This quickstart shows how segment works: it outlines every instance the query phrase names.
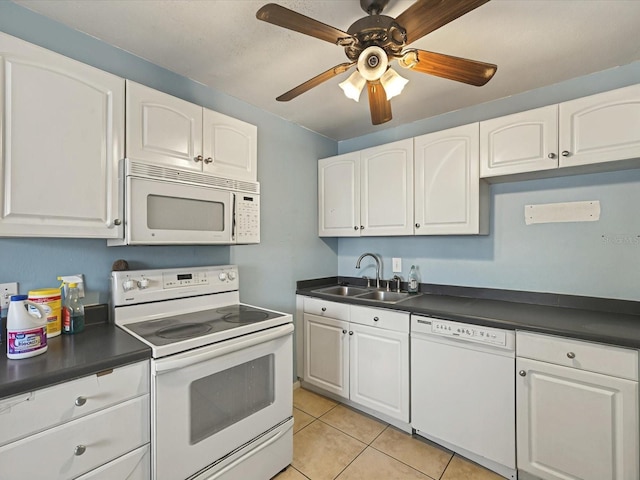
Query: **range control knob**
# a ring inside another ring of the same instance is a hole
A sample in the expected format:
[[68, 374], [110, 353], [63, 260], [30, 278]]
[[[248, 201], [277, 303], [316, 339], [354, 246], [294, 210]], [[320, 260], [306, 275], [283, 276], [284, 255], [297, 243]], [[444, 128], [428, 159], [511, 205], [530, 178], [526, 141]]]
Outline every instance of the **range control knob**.
[[138, 288], [143, 289], [145, 289], [149, 287], [149, 283], [150, 283], [149, 279], [145, 278], [143, 278], [139, 281], [138, 282]]
[[229, 280], [233, 281], [234, 280], [236, 279], [236, 272], [234, 271], [229, 271], [227, 275], [228, 275]]
[[135, 288], [136, 287], [136, 283], [134, 280], [130, 279], [126, 280], [125, 280], [122, 285], [124, 291], [129, 291]]
[[220, 272], [218, 276], [219, 280], [222, 281], [226, 281], [227, 279], [227, 273], [225, 272]]

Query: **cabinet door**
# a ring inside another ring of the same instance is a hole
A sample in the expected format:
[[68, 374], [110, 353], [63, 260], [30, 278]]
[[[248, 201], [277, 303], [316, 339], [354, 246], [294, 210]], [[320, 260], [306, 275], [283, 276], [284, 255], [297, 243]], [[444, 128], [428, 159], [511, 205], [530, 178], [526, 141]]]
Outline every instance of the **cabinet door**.
[[348, 322], [308, 314], [304, 314], [305, 353], [304, 380], [325, 390], [349, 399], [349, 361]]
[[409, 422], [409, 337], [408, 333], [402, 333], [351, 323], [349, 352], [350, 362], [350, 397], [352, 401], [404, 422]]
[[210, 173], [227, 178], [257, 182], [257, 127], [242, 121], [208, 109], [203, 109], [203, 143], [204, 171]]
[[640, 157], [640, 84], [582, 98], [559, 104], [560, 137], [560, 167], [565, 167], [636, 158]]
[[351, 237], [360, 235], [360, 152], [356, 152], [319, 160], [318, 165], [318, 214], [319, 236], [336, 236]]
[[558, 109], [557, 104], [480, 122], [480, 177], [488, 177], [529, 172], [550, 169], [558, 167]]
[[516, 364], [519, 373], [516, 377], [517, 443], [517, 463], [519, 468], [544, 480], [576, 479], [587, 480], [618, 480], [639, 478], [638, 407], [638, 383], [628, 380], [522, 358], [518, 358]]
[[479, 124], [472, 124], [425, 135], [415, 138], [415, 228], [415, 235], [469, 234], [488, 233], [488, 192], [485, 185], [480, 183], [478, 154], [479, 142]]
[[0, 34], [0, 204], [0, 235], [61, 237], [118, 238], [122, 236], [121, 215], [118, 188], [118, 162], [123, 157], [124, 119], [124, 80], [113, 75], [4, 34]]
[[200, 171], [204, 162], [197, 156], [202, 156], [202, 122], [203, 108], [197, 105], [131, 81], [127, 80], [126, 111], [126, 145], [127, 157]]
[[408, 235], [413, 235], [413, 139], [404, 140], [367, 149], [360, 152], [361, 164], [361, 195], [360, 199], [361, 223], [361, 236]]

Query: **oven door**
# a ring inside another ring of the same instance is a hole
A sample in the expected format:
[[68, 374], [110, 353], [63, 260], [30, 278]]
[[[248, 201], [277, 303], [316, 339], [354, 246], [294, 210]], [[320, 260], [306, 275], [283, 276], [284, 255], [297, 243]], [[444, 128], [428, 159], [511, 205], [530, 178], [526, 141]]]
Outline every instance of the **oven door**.
[[125, 242], [132, 245], [166, 244], [228, 244], [235, 243], [233, 237], [233, 193], [213, 188], [128, 176], [126, 182], [126, 194], [127, 218], [125, 232], [126, 237]]
[[156, 480], [184, 479], [211, 465], [290, 417], [292, 413], [292, 383], [293, 367], [292, 340], [293, 324], [287, 324], [168, 357], [152, 361], [152, 471]]

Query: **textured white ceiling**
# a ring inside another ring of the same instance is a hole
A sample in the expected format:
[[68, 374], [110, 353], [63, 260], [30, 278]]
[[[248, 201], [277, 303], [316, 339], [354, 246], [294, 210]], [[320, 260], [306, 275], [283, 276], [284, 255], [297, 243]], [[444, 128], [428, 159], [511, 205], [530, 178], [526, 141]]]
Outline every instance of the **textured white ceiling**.
[[[342, 74], [288, 102], [275, 102], [277, 96], [346, 59], [343, 49], [326, 42], [257, 20], [254, 13], [268, 1], [236, 0], [14, 0], [18, 4], [114, 45], [177, 73], [197, 81], [333, 139], [343, 140], [451, 111], [640, 60], [638, 29], [640, 22], [640, 0], [493, 0], [412, 44], [414, 47], [497, 64], [498, 70], [494, 78], [483, 87], [475, 87], [403, 69], [399, 72], [410, 80], [402, 94], [392, 100], [393, 121], [378, 126], [371, 125], [366, 91], [358, 104], [346, 98], [337, 85], [350, 74]], [[343, 30], [365, 14], [356, 0], [275, 0], [278, 4]], [[396, 17], [414, 2], [408, 0], [391, 0], [384, 14]]]

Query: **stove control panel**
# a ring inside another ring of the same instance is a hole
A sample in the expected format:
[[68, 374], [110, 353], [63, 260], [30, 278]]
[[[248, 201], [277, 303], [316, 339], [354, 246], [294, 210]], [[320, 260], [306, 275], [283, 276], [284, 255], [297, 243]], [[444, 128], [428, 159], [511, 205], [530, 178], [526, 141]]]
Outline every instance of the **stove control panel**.
[[237, 291], [239, 286], [238, 269], [236, 265], [225, 265], [223, 266], [175, 268], [151, 270], [123, 271], [112, 272], [111, 289], [113, 305], [129, 305], [135, 303], [181, 298], [217, 293]]

